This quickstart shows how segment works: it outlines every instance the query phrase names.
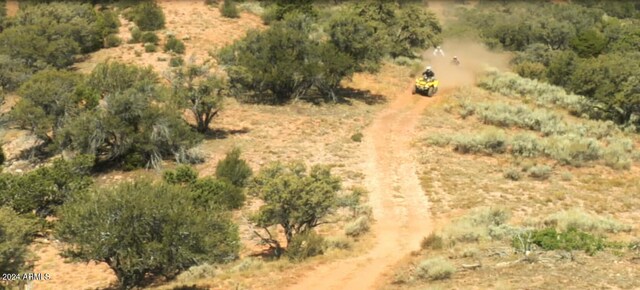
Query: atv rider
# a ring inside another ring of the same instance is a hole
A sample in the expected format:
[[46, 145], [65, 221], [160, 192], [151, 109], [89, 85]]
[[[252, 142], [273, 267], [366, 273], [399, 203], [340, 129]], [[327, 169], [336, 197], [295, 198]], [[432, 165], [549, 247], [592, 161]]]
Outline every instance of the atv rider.
[[435, 73], [432, 70], [431, 66], [427, 66], [425, 71], [422, 74], [425, 80], [429, 80], [434, 78], [435, 77]]
[[451, 63], [454, 65], [456, 65], [456, 66], [460, 65], [460, 61], [458, 60], [457, 56], [454, 56]]

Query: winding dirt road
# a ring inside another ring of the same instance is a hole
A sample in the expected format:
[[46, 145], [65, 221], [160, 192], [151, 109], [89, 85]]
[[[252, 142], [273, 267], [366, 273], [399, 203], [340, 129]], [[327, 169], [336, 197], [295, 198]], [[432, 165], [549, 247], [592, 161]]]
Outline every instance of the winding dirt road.
[[374, 289], [381, 285], [386, 274], [392, 272], [391, 267], [412, 251], [418, 249], [420, 240], [430, 232], [430, 223], [429, 205], [416, 173], [417, 165], [411, 144], [416, 135], [416, 129], [422, 111], [435, 100], [411, 94], [409, 88], [394, 98], [387, 108], [383, 110], [365, 132], [364, 147], [367, 158], [366, 175], [367, 186], [370, 192], [370, 200], [375, 220], [372, 230], [376, 240], [375, 246], [363, 256], [338, 261], [320, 266], [306, 275], [300, 282], [288, 289], [312, 290], [319, 289], [352, 289], [357, 290]]

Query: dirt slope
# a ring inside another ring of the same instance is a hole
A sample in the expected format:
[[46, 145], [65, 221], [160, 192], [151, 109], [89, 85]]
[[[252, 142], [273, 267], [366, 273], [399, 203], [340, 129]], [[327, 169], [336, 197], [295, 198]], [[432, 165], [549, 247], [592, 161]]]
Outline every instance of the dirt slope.
[[[490, 53], [484, 46], [471, 42], [450, 40], [443, 44], [446, 56], [433, 56], [429, 50], [423, 55], [424, 63], [432, 66], [441, 84], [439, 92], [433, 99], [410, 94], [412, 79], [407, 78], [407, 85], [387, 84], [388, 90], [382, 93], [392, 98], [388, 107], [381, 112], [365, 132], [366, 180], [366, 185], [370, 191], [370, 204], [376, 221], [372, 228], [376, 241], [375, 246], [366, 254], [357, 258], [341, 260], [318, 267], [288, 289], [375, 289], [379, 287], [386, 276], [393, 272], [391, 267], [412, 251], [418, 249], [420, 240], [432, 230], [428, 201], [423, 191], [416, 173], [417, 163], [415, 159], [418, 155], [410, 145], [416, 136], [417, 125], [425, 108], [447, 97], [448, 93], [457, 87], [473, 85], [477, 74], [483, 70], [486, 64], [496, 67], [505, 67], [508, 62], [508, 56]], [[450, 64], [452, 55], [456, 55], [462, 60], [462, 65], [457, 67]]]
[[387, 267], [393, 264], [418, 246], [420, 239], [430, 230], [428, 204], [416, 174], [416, 165], [410, 144], [414, 136], [414, 131], [421, 113], [426, 106], [435, 100], [410, 94], [410, 87], [403, 90], [398, 93], [387, 109], [381, 112], [374, 122], [365, 132], [365, 155], [369, 157], [366, 168], [366, 183], [370, 193], [370, 200], [376, 222], [372, 229], [377, 241], [375, 246], [365, 255], [358, 258], [343, 260], [321, 266], [309, 273], [297, 284], [289, 289], [373, 289], [383, 273], [387, 272]]

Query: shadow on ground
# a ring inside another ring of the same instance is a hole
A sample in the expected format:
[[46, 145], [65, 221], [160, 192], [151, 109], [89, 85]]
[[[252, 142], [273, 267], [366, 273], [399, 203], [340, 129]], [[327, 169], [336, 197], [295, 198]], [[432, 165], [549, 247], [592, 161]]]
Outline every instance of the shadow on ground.
[[340, 88], [336, 90], [336, 95], [338, 96], [339, 102], [351, 105], [355, 99], [356, 100], [361, 101], [368, 105], [374, 105], [383, 104], [387, 102], [387, 98], [385, 96], [371, 93], [371, 91], [367, 90], [363, 90], [351, 88]]

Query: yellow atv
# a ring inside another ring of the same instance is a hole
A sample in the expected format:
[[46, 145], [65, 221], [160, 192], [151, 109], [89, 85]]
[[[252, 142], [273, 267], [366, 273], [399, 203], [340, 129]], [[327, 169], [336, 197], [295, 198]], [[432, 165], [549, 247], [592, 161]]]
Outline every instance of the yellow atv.
[[439, 81], [438, 80], [434, 78], [430, 78], [428, 79], [424, 77], [420, 77], [416, 79], [415, 85], [413, 89], [412, 94], [416, 94], [416, 93], [430, 97], [434, 95], [438, 90]]

